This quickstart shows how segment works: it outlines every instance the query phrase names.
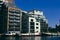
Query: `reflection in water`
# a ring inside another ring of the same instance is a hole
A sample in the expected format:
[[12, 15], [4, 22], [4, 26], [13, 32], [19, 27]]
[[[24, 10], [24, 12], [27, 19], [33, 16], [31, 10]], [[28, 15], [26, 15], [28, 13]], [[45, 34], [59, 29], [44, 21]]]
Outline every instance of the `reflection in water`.
[[41, 40], [41, 37], [37, 36], [36, 38], [35, 36], [35, 40]]
[[35, 40], [35, 37], [22, 37], [22, 40]]
[[9, 40], [21, 40], [21, 37], [7, 37], [4, 39]]
[[0, 37], [0, 40], [60, 40], [60, 36], [41, 36], [43, 37], [39, 36], [34, 36], [30, 37]]
[[5, 37], [0, 37], [0, 40], [5, 40]]
[[4, 39], [9, 40], [15, 40], [15, 37], [7, 37]]

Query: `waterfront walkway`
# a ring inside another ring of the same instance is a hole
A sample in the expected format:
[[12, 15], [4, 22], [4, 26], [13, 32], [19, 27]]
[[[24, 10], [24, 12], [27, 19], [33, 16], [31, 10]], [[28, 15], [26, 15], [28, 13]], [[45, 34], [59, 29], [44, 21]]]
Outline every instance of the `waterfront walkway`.
[[[44, 32], [38, 36], [42, 35], [41, 36], [47, 35], [45, 36], [60, 36], [60, 33], [55, 33]], [[20, 36], [33, 36], [29, 34], [20, 34], [22, 35], [17, 35]], [[0, 36], [3, 36], [5, 34], [0, 34]], [[15, 35], [10, 35], [13, 36]], [[7, 36], [9, 36], [8, 34]]]

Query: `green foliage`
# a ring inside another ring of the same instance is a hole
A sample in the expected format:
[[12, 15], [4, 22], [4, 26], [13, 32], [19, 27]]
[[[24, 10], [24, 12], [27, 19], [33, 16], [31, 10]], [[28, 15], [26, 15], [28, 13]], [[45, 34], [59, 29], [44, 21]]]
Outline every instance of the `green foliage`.
[[48, 31], [51, 32], [55, 33], [60, 32], [60, 25], [56, 25], [55, 28], [49, 27], [48, 26]]

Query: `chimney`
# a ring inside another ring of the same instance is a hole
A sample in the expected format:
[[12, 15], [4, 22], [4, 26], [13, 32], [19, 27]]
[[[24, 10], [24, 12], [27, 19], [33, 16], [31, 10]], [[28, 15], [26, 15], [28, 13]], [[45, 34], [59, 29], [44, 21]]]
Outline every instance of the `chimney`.
[[8, 0], [8, 2], [14, 2], [14, 0]]

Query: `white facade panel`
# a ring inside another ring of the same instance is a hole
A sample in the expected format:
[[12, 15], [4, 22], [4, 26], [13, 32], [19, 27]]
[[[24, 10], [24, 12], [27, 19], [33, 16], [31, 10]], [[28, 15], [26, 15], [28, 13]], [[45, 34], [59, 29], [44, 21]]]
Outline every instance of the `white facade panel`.
[[34, 23], [36, 20], [35, 18], [31, 17], [29, 17], [29, 21], [30, 23], [32, 18]]
[[[36, 18], [30, 17], [29, 18], [29, 33], [30, 31], [30, 25], [31, 19], [33, 19], [34, 25], [34, 32], [35, 30], [34, 34], [39, 35], [40, 33], [40, 22], [36, 22]], [[38, 24], [38, 25], [35, 24], [39, 23]], [[37, 27], [38, 27], [38, 28], [37, 29]]]
[[[40, 23], [38, 22], [35, 22], [35, 33], [40, 33]], [[36, 24], [38, 23], [38, 25]]]

